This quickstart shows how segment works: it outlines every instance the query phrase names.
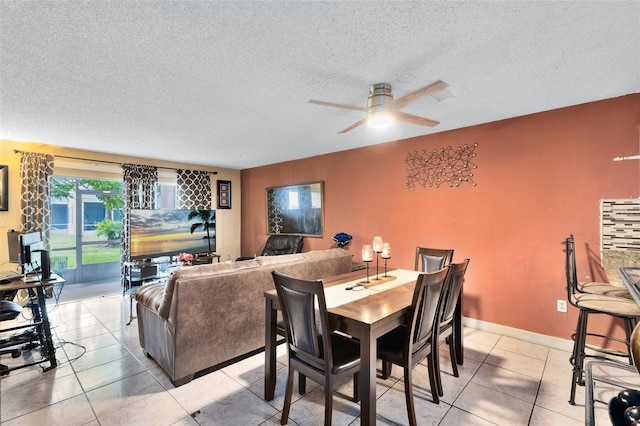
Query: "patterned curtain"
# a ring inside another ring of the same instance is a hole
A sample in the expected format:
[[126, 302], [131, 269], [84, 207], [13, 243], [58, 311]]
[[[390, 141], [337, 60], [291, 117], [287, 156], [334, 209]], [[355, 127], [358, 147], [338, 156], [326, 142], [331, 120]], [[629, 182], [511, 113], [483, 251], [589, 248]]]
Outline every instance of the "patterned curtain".
[[211, 182], [209, 172], [177, 169], [177, 208], [188, 210], [207, 210], [211, 209]]
[[124, 262], [130, 261], [130, 255], [129, 236], [130, 230], [129, 226], [130, 214], [130, 209], [154, 209], [156, 196], [156, 186], [158, 179], [157, 168], [152, 166], [129, 164], [122, 164], [123, 171], [124, 191], [123, 220], [121, 238], [122, 254], [121, 261], [121, 280], [124, 287]]
[[52, 155], [25, 152], [21, 152], [20, 174], [21, 190], [21, 227], [23, 232], [41, 231], [45, 249], [49, 249], [50, 223], [50, 207], [51, 177], [53, 173], [54, 159]]

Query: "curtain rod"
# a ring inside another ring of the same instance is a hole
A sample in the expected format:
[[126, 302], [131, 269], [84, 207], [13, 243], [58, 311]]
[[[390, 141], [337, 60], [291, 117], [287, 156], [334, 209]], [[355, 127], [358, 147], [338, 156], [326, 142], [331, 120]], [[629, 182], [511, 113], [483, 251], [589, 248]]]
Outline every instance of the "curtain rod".
[[[119, 162], [104, 160], [89, 159], [85, 158], [76, 157], [60, 155], [56, 155], [52, 155], [55, 157], [69, 159], [78, 160], [82, 161], [97, 162], [109, 164], [122, 165], [124, 162]], [[178, 170], [178, 168], [170, 167], [157, 167], [158, 169], [173, 170]], [[19, 153], [28, 153], [27, 151], [23, 151], [14, 149], [14, 153], [18, 154]], [[217, 171], [213, 171], [209, 174], [217, 175], [218, 173]]]

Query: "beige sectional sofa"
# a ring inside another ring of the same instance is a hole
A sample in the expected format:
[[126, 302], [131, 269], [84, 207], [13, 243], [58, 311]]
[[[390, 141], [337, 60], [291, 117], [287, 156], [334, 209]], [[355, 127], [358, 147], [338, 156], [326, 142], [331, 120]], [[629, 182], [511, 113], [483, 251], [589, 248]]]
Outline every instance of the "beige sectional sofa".
[[151, 284], [141, 287], [136, 293], [139, 334], [140, 343], [146, 354], [156, 360], [176, 386], [192, 381], [195, 373], [215, 367], [241, 356], [264, 347], [265, 300], [263, 292], [274, 288], [271, 274], [273, 270], [305, 279], [318, 279], [349, 272], [352, 265], [352, 256], [344, 250], [337, 248], [282, 256], [266, 256], [238, 262], [181, 267], [174, 271], [166, 284]]

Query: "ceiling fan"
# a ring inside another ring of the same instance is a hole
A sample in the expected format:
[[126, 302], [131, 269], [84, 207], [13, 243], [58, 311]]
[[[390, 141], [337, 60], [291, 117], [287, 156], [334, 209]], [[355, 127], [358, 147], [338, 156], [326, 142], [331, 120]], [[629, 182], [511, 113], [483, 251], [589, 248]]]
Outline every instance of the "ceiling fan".
[[372, 125], [378, 127], [383, 127], [391, 123], [394, 119], [405, 122], [422, 126], [433, 127], [439, 124], [439, 122], [426, 118], [398, 111], [402, 108], [422, 97], [430, 95], [446, 89], [448, 86], [445, 82], [438, 80], [438, 81], [409, 93], [397, 99], [393, 98], [391, 85], [387, 83], [378, 83], [371, 86], [370, 88], [367, 107], [363, 107], [348, 105], [316, 100], [309, 100], [309, 103], [337, 108], [348, 109], [357, 111], [366, 112], [367, 116], [340, 131], [339, 133], [345, 133], [367, 122]]

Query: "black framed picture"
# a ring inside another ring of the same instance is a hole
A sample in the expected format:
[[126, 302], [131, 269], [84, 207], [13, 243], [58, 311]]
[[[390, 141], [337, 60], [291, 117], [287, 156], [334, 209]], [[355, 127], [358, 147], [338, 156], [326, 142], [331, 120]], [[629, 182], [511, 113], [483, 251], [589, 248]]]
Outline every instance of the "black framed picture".
[[217, 180], [217, 190], [218, 194], [217, 201], [217, 209], [231, 209], [231, 181], [223, 180]]
[[0, 165], [0, 211], [8, 211], [8, 165]]

